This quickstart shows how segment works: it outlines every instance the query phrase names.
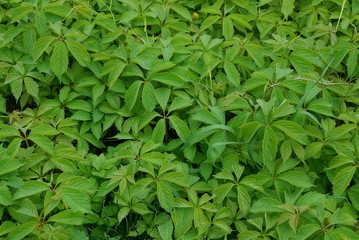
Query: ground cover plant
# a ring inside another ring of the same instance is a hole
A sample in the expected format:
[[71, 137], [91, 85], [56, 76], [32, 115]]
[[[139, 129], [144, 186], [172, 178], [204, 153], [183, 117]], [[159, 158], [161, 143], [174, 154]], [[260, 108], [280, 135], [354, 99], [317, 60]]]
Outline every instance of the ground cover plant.
[[262, 0], [258, 1], [232, 0], [117, 0], [25, 0], [0, 0], [0, 239], [163, 239], [295, 239], [359, 239], [359, 113], [358, 50], [359, 2], [355, 0]]

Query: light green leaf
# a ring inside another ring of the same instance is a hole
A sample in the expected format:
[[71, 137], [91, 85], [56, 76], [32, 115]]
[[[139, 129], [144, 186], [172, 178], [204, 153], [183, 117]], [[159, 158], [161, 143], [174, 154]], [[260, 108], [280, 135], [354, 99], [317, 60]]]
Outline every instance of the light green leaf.
[[33, 97], [37, 98], [39, 93], [39, 87], [38, 83], [31, 78], [27, 77], [25, 77], [24, 80], [25, 88], [29, 95], [33, 96]]
[[305, 131], [300, 125], [293, 121], [283, 120], [278, 120], [273, 123], [272, 126], [277, 128], [284, 132], [285, 134], [291, 138], [299, 143], [304, 144], [306, 144], [308, 141]]
[[171, 217], [174, 225], [175, 233], [175, 239], [178, 239], [183, 236], [188, 232], [192, 225], [193, 217], [193, 209], [187, 208], [177, 208], [171, 213]]
[[156, 81], [161, 83], [167, 86], [172, 87], [177, 87], [181, 88], [186, 87], [187, 83], [181, 78], [177, 75], [173, 73], [169, 72], [159, 72], [161, 73], [156, 73], [151, 75], [150, 78], [150, 80]]
[[68, 54], [67, 49], [65, 43], [59, 40], [60, 41], [58, 41], [54, 43], [54, 47], [50, 60], [50, 67], [53, 73], [54, 73], [58, 76], [60, 76], [67, 71], [68, 65]]
[[166, 132], [166, 120], [162, 118], [157, 123], [154, 129], [153, 128], [152, 136], [152, 140], [156, 143], [163, 143]]
[[143, 83], [142, 81], [138, 80], [132, 84], [126, 92], [125, 97], [125, 103], [129, 111], [131, 111], [133, 108], [138, 98], [138, 96], [141, 86]]
[[305, 173], [301, 171], [293, 170], [294, 171], [290, 171], [280, 174], [277, 178], [285, 181], [297, 187], [302, 188], [309, 188], [313, 186], [313, 184], [311, 178]]
[[31, 133], [37, 135], [42, 135], [51, 136], [55, 135], [59, 133], [55, 128], [48, 124], [42, 124], [37, 126], [33, 128], [32, 127]]
[[240, 211], [244, 214], [248, 213], [250, 209], [251, 199], [250, 195], [244, 187], [240, 185], [238, 185], [237, 188], [237, 196], [238, 204]]
[[34, 45], [32, 52], [33, 60], [35, 63], [40, 57], [47, 49], [52, 43], [56, 38], [53, 36], [43, 36], [45, 37], [42, 37], [37, 41], [34, 43]]
[[271, 172], [273, 171], [274, 163], [276, 159], [277, 147], [278, 141], [275, 133], [272, 128], [273, 127], [267, 126], [266, 125], [264, 132], [264, 138], [262, 144], [263, 154], [262, 152], [263, 163]]
[[157, 183], [157, 197], [161, 207], [168, 212], [171, 212], [172, 209], [175, 205], [174, 197], [169, 187], [164, 183], [160, 181], [160, 182]]
[[200, 30], [200, 32], [202, 32], [214, 25], [220, 18], [220, 16], [210, 16], [206, 18], [201, 25]]
[[237, 68], [236, 67], [233, 63], [229, 61], [225, 61], [224, 64], [224, 69], [228, 79], [231, 84], [238, 87], [240, 84], [240, 75]]
[[28, 180], [16, 191], [13, 197], [15, 199], [17, 199], [35, 195], [40, 193], [44, 191], [48, 191], [49, 189], [49, 187], [46, 183], [39, 181], [32, 180]]
[[20, 168], [23, 164], [19, 161], [15, 159], [5, 158], [1, 159], [0, 160], [0, 164], [1, 166], [0, 171], [0, 175], [2, 175], [16, 170]]
[[12, 229], [10, 233], [7, 237], [6, 239], [9, 240], [17, 240], [22, 239], [26, 236], [28, 235], [35, 230], [36, 225], [37, 227], [38, 222], [36, 221], [30, 221], [17, 226]]
[[158, 228], [160, 235], [161, 236], [163, 240], [172, 240], [173, 228], [173, 226], [172, 221], [166, 221], [166, 222], [158, 226]]
[[53, 143], [50, 139], [45, 136], [37, 134], [34, 134], [30, 132], [30, 135], [27, 137], [32, 141], [44, 151], [50, 154], [52, 154], [54, 153], [53, 149]]
[[119, 223], [121, 223], [123, 219], [125, 219], [129, 213], [131, 209], [128, 207], [122, 207], [118, 213], [117, 218]]
[[90, 213], [92, 212], [90, 202], [89, 195], [84, 192], [83, 191], [64, 187], [62, 190], [60, 195], [64, 203], [70, 208], [74, 211], [78, 211], [84, 213]]
[[169, 120], [172, 128], [174, 128], [177, 134], [183, 142], [186, 142], [191, 136], [191, 132], [189, 128], [188, 127], [186, 122], [180, 118], [176, 116], [173, 115], [169, 117]]
[[0, 226], [0, 236], [4, 235], [11, 232], [14, 227], [16, 227], [15, 223], [14, 223], [10, 221], [3, 221], [1, 225]]
[[234, 29], [232, 19], [228, 16], [224, 18], [223, 19], [223, 35], [225, 39], [225, 40], [229, 40], [232, 36], [233, 38], [234, 33]]
[[357, 167], [353, 166], [349, 166], [342, 169], [337, 173], [332, 182], [333, 184], [333, 194], [337, 196], [342, 194], [346, 189], [349, 185], [357, 169]]
[[13, 202], [13, 200], [10, 192], [8, 187], [3, 183], [0, 183], [0, 204], [6, 206], [8, 206], [12, 204]]
[[67, 47], [73, 56], [77, 61], [80, 65], [85, 66], [83, 67], [89, 66], [91, 59], [90, 61], [90, 56], [85, 46], [78, 42], [73, 40], [67, 39], [65, 42]]
[[285, 18], [286, 19], [288, 19], [288, 16], [293, 12], [294, 6], [294, 0], [283, 0], [282, 3], [281, 11]]
[[147, 81], [144, 84], [142, 92], [142, 103], [146, 111], [150, 112], [150, 111], [154, 110], [155, 107], [157, 102], [155, 96], [155, 91], [153, 86], [152, 83]]
[[13, 137], [21, 137], [20, 133], [18, 129], [12, 126], [7, 125], [3, 125], [2, 127], [1, 125], [0, 132], [0, 138]]
[[76, 225], [82, 225], [85, 219], [82, 213], [78, 212], [68, 209], [69, 210], [65, 210], [58, 213], [49, 217], [48, 222], [54, 222], [63, 224]]

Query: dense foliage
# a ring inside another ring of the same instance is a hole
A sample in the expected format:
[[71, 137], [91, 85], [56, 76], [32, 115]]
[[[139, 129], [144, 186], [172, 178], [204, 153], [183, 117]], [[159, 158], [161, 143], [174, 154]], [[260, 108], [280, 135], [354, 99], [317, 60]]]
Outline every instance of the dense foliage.
[[0, 0], [0, 239], [184, 239], [359, 239], [359, 87], [358, 46], [359, 0], [252, 0], [135, 0], [25, 0]]

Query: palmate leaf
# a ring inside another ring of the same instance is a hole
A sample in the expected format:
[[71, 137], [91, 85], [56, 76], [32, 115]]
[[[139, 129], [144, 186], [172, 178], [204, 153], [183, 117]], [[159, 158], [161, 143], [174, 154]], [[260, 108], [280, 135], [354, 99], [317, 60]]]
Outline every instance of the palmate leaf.
[[60, 40], [54, 43], [54, 47], [50, 60], [50, 67], [53, 73], [54, 73], [58, 76], [60, 76], [67, 71], [68, 65], [68, 52], [65, 43], [62, 41]]

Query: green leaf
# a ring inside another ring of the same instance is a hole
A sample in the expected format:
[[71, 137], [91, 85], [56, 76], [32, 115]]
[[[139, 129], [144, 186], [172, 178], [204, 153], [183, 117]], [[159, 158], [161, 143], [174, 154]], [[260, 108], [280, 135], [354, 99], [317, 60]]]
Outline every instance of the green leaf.
[[233, 63], [229, 61], [225, 61], [224, 65], [224, 69], [228, 79], [230, 83], [234, 84], [233, 85], [238, 87], [240, 84], [240, 75], [237, 68], [236, 67]]
[[251, 198], [248, 192], [243, 186], [239, 185], [237, 187], [237, 198], [238, 204], [240, 211], [244, 214], [248, 213], [250, 209], [251, 199]]
[[138, 98], [138, 96], [141, 86], [143, 83], [142, 81], [138, 80], [132, 84], [126, 92], [125, 97], [125, 103], [129, 111], [131, 111], [133, 108]]
[[286, 19], [288, 19], [288, 16], [293, 12], [294, 6], [294, 0], [283, 0], [282, 2], [281, 11], [285, 18]]
[[170, 7], [171, 9], [180, 15], [180, 16], [189, 21], [192, 21], [192, 17], [190, 13], [186, 7], [179, 5], [172, 5], [171, 3]]
[[59, 133], [55, 128], [48, 124], [42, 124], [40, 125], [35, 127], [31, 129], [31, 134], [40, 135], [52, 136], [57, 134]]
[[12, 126], [7, 125], [3, 125], [2, 127], [1, 125], [0, 131], [1, 129], [0, 134], [0, 138], [13, 137], [21, 137], [20, 133], [18, 129]]
[[28, 180], [21, 186], [19, 190], [16, 191], [13, 197], [14, 199], [18, 199], [26, 197], [35, 195], [40, 193], [44, 191], [49, 191], [49, 186], [45, 183], [40, 181], [32, 180]]
[[157, 101], [161, 107], [164, 112], [167, 106], [171, 91], [169, 88], [156, 88], [155, 91], [155, 96]]
[[5, 174], [16, 170], [20, 168], [23, 164], [19, 161], [15, 159], [5, 158], [1, 159], [0, 160], [0, 164], [1, 166], [0, 171], [0, 175], [4, 175]]
[[38, 83], [31, 78], [27, 77], [24, 80], [25, 88], [29, 95], [33, 96], [33, 97], [37, 98], [39, 93], [39, 87]]
[[65, 210], [58, 213], [49, 217], [48, 222], [54, 222], [63, 224], [76, 225], [82, 225], [85, 219], [82, 213], [78, 212], [68, 209], [69, 210]]
[[173, 226], [172, 221], [166, 221], [166, 222], [158, 226], [158, 228], [160, 235], [161, 236], [163, 240], [171, 240], [172, 238], [173, 230]]
[[163, 143], [166, 132], [166, 120], [162, 118], [157, 123], [154, 129], [153, 128], [152, 136], [152, 140], [156, 143]]
[[28, 138], [32, 141], [44, 151], [52, 155], [54, 153], [53, 149], [53, 143], [50, 139], [45, 136], [37, 134], [33, 134], [32, 131], [28, 137]]
[[0, 226], [0, 236], [4, 235], [11, 232], [14, 227], [16, 227], [16, 226], [13, 222], [9, 221], [3, 221], [1, 225]]
[[153, 86], [151, 82], [145, 82], [143, 87], [142, 94], [142, 103], [146, 111], [151, 112], [155, 107], [157, 103], [155, 96], [155, 91]]
[[170, 72], [159, 72], [161, 73], [156, 73], [151, 75], [150, 78], [150, 80], [156, 81], [161, 83], [167, 86], [177, 87], [182, 88], [186, 86], [188, 84], [182, 78], [175, 74]]
[[262, 152], [263, 163], [266, 167], [267, 166], [270, 171], [273, 171], [274, 163], [276, 159], [277, 147], [278, 141], [275, 133], [272, 128], [273, 127], [267, 126], [266, 125], [264, 132], [264, 136], [262, 144], [263, 154]]
[[164, 183], [160, 181], [160, 182], [157, 183], [157, 197], [161, 207], [168, 212], [171, 212], [172, 209], [175, 205], [174, 197], [169, 187]]
[[200, 30], [200, 32], [202, 32], [214, 25], [220, 18], [219, 16], [210, 16], [206, 18], [201, 25]]
[[61, 197], [65, 204], [74, 211], [78, 211], [84, 213], [90, 213], [92, 212], [90, 202], [89, 195], [84, 192], [83, 191], [70, 188], [64, 188], [61, 192]]
[[61, 41], [58, 41], [54, 43], [54, 47], [50, 60], [50, 67], [53, 73], [54, 73], [58, 76], [60, 76], [67, 71], [68, 65], [68, 54], [67, 49], [65, 43]]
[[83, 67], [89, 66], [91, 59], [90, 61], [90, 56], [85, 46], [84, 46], [80, 43], [79, 42], [68, 39], [65, 41], [67, 47], [73, 56], [77, 61], [80, 65], [85, 66]]
[[36, 221], [34, 222], [30, 221], [17, 226], [12, 229], [10, 233], [7, 237], [6, 239], [9, 240], [17, 240], [22, 239], [26, 236], [33, 232], [38, 223]]
[[309, 188], [313, 186], [311, 178], [305, 173], [301, 171], [293, 170], [294, 171], [290, 171], [280, 174], [277, 178], [285, 181], [297, 187], [302, 188]]
[[295, 122], [294, 121], [282, 120], [278, 120], [273, 123], [272, 126], [277, 128], [284, 132], [285, 134], [291, 138], [299, 143], [304, 144], [306, 144], [308, 141], [307, 137], [303, 128]]
[[178, 239], [186, 234], [192, 226], [193, 216], [193, 210], [189, 208], [177, 208], [171, 213], [171, 217], [174, 225], [175, 233], [175, 239]]
[[214, 189], [213, 193], [215, 200], [219, 203], [221, 203], [227, 195], [232, 189], [234, 186], [234, 184], [232, 183], [225, 183], [220, 185]]
[[118, 213], [117, 218], [119, 223], [121, 223], [123, 219], [125, 219], [128, 215], [131, 209], [128, 207], [122, 207]]
[[9, 205], [13, 204], [13, 200], [10, 192], [8, 187], [3, 183], [0, 183], [0, 204], [5, 206], [9, 206]]
[[126, 65], [123, 61], [119, 60], [114, 60], [107, 62], [105, 65], [105, 67], [109, 69], [109, 77], [107, 82], [107, 86], [108, 86], [110, 90], [115, 84], [122, 73], [126, 66]]
[[185, 121], [178, 117], [173, 115], [169, 117], [169, 120], [172, 128], [174, 128], [177, 134], [183, 142], [186, 142], [191, 136], [191, 132], [187, 125]]
[[43, 37], [42, 37], [34, 43], [34, 46], [32, 51], [33, 61], [36, 62], [40, 57], [48, 48], [56, 38], [53, 36], [45, 36]]
[[349, 166], [340, 170], [335, 176], [332, 182], [333, 184], [333, 194], [337, 196], [342, 194], [346, 189], [349, 185], [357, 169], [357, 167], [353, 166]]
[[23, 90], [23, 81], [22, 79], [19, 79], [15, 80], [10, 83], [11, 91], [14, 96], [16, 100], [19, 100]]
[[223, 35], [225, 39], [225, 40], [229, 40], [232, 36], [233, 38], [234, 33], [234, 29], [233, 22], [231, 18], [227, 16], [223, 20]]
[[246, 142], [250, 141], [253, 137], [254, 135], [262, 125], [262, 124], [258, 123], [260, 122], [255, 121], [253, 122], [248, 122], [244, 124], [240, 127], [242, 134], [243, 137]]

